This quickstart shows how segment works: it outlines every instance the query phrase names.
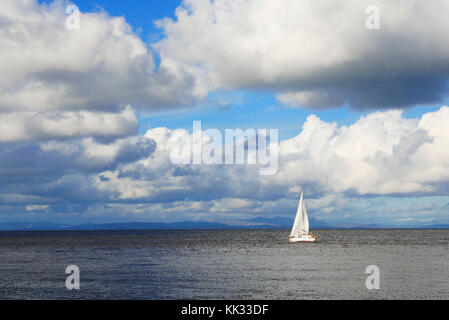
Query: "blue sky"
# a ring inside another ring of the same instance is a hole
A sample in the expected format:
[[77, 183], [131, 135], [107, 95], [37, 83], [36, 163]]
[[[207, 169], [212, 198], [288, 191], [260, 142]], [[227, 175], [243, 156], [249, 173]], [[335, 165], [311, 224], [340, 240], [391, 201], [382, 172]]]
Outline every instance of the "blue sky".
[[[261, 216], [291, 216], [295, 211], [299, 190], [304, 189], [314, 218], [335, 223], [409, 226], [448, 222], [448, 165], [449, 135], [447, 131], [449, 76], [447, 65], [449, 50], [440, 44], [448, 41], [443, 17], [449, 8], [443, 0], [432, 7], [413, 0], [398, 19], [378, 0], [382, 17], [379, 31], [365, 28], [365, 3], [353, 0], [334, 6], [330, 0], [320, 5], [306, 5], [310, 1], [270, 3], [188, 0], [183, 4], [179, 1], [78, 1], [72, 2], [30, 1], [20, 5], [9, 0], [0, 7], [4, 13], [2, 62], [8, 77], [0, 78], [0, 119], [3, 150], [0, 157], [0, 221], [33, 221], [48, 220], [62, 222], [159, 221], [199, 220], [224, 222]], [[260, 177], [254, 166], [189, 165], [179, 166], [170, 162], [169, 154], [175, 144], [177, 128], [191, 130], [195, 120], [202, 121], [202, 129], [278, 129], [280, 142], [279, 167], [275, 176]], [[72, 3], [79, 7], [81, 14], [79, 31], [65, 28], [65, 7]], [[430, 23], [425, 17], [429, 15], [436, 17]], [[427, 26], [418, 30], [411, 24]]]
[[[161, 37], [161, 30], [154, 25], [153, 21], [166, 17], [174, 17], [175, 10], [179, 5], [181, 1], [143, 1], [133, 0], [127, 1], [125, 5], [123, 1], [115, 0], [100, 1], [94, 0], [83, 0], [72, 2], [83, 12], [89, 12], [101, 10], [104, 10], [112, 16], [124, 16], [129, 23], [136, 31], [140, 29], [140, 35], [144, 41], [153, 42]], [[52, 1], [38, 1], [42, 3], [52, 3]]]

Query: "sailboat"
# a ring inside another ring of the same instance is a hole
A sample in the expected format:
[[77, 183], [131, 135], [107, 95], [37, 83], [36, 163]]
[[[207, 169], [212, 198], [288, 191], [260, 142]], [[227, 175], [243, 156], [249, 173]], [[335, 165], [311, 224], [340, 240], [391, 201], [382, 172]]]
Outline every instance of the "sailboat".
[[317, 239], [316, 235], [309, 233], [309, 224], [307, 212], [303, 195], [302, 191], [296, 215], [294, 222], [289, 239], [289, 242], [313, 242]]

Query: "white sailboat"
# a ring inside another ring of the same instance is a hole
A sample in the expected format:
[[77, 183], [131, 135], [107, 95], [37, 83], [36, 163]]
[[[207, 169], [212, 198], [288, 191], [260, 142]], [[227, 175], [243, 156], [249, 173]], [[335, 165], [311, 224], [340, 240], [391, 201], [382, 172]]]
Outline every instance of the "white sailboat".
[[305, 202], [303, 197], [303, 193], [302, 191], [296, 215], [294, 222], [289, 239], [290, 242], [314, 242], [316, 239], [316, 235], [309, 233], [309, 224], [306, 206], [305, 207]]

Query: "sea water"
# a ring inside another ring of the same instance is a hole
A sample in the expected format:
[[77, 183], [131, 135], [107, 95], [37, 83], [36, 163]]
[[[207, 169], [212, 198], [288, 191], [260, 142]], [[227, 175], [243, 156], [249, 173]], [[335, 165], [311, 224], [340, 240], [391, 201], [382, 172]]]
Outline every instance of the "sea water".
[[[85, 231], [46, 231], [0, 232], [0, 299], [7, 299], [449, 299], [449, 230], [314, 230], [320, 239], [314, 243], [288, 243], [289, 230], [262, 229], [255, 230]], [[65, 268], [70, 265], [76, 265], [80, 272], [80, 289], [67, 290]], [[371, 265], [377, 266], [379, 270], [379, 289], [368, 289], [366, 268]]]

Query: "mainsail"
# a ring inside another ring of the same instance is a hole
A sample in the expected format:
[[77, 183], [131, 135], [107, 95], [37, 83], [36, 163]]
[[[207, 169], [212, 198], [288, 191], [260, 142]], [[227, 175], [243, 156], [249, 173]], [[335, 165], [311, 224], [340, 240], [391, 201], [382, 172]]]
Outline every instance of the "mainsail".
[[301, 192], [300, 202], [299, 203], [296, 216], [295, 219], [290, 236], [291, 237], [300, 237], [301, 235], [308, 234], [309, 232], [309, 224], [306, 206], [305, 207], [305, 202], [303, 198], [303, 192]]

